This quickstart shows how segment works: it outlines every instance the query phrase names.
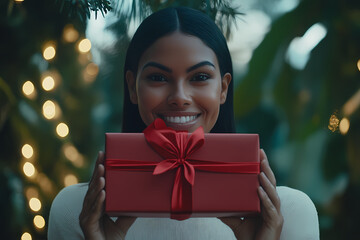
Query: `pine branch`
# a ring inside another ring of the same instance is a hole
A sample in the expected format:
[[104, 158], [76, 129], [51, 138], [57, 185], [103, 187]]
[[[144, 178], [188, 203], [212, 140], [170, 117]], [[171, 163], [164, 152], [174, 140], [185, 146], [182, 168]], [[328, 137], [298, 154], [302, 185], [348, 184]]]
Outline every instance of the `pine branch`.
[[77, 15], [84, 23], [86, 19], [86, 18], [90, 18], [90, 13], [91, 11], [95, 12], [95, 18], [97, 18], [97, 14], [99, 10], [103, 16], [109, 11], [112, 10], [111, 4], [110, 0], [56, 0], [56, 2], [60, 4], [60, 11], [67, 11], [69, 16], [75, 16]]
[[233, 24], [236, 24], [236, 18], [240, 15], [244, 15], [238, 9], [240, 8], [232, 6], [230, 0], [162, 0], [164, 1], [156, 0], [119, 0], [114, 3], [114, 7], [113, 11], [119, 16], [125, 16], [129, 24], [131, 19], [138, 19], [143, 20], [144, 18], [152, 13], [167, 7], [183, 6], [187, 6], [192, 8], [197, 9], [205, 13], [211, 17], [217, 24], [220, 28], [226, 37], [229, 38], [230, 34], [230, 30]]
[[81, 20], [85, 22], [86, 18], [90, 18], [90, 13], [91, 11], [95, 12], [95, 19], [97, 16], [97, 12], [100, 11], [103, 16], [109, 11], [113, 10], [117, 16], [123, 15], [128, 23], [133, 19], [138, 19], [142, 20], [147, 16], [154, 12], [167, 7], [176, 6], [188, 6], [199, 10], [207, 14], [216, 22], [227, 38], [229, 38], [232, 25], [236, 23], [236, 17], [244, 14], [238, 11], [238, 7], [231, 6], [231, 1], [227, 0], [181, 0], [183, 1], [175, 0], [131, 0], [133, 1], [127, 0], [56, 0], [56, 2], [60, 2], [60, 10], [62, 11], [67, 10], [69, 16], [77, 15]]

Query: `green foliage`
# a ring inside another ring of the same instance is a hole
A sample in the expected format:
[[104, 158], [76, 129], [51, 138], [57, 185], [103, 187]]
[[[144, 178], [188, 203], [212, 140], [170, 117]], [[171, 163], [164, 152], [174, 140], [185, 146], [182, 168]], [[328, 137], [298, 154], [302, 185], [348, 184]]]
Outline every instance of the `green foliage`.
[[90, 15], [91, 11], [95, 12], [95, 19], [97, 16], [97, 12], [100, 11], [103, 17], [108, 11], [112, 10], [112, 8], [109, 0], [56, 0], [60, 5], [60, 11], [63, 11], [65, 9], [69, 16], [78, 16], [84, 23], [87, 18], [90, 18]]

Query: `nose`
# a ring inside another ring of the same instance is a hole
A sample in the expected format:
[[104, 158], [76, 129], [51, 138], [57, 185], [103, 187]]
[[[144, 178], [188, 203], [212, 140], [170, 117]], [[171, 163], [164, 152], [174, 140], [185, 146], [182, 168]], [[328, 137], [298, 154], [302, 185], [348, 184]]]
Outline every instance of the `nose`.
[[192, 102], [192, 98], [191, 100], [189, 89], [186, 88], [183, 83], [175, 83], [171, 88], [170, 93], [168, 97], [168, 103], [173, 106], [176, 107], [184, 107], [191, 104]]

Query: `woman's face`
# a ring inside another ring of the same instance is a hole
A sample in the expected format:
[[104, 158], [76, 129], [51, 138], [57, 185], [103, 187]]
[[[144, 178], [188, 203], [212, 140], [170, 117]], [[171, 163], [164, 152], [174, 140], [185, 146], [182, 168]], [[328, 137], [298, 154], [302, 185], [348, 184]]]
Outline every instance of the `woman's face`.
[[156, 118], [160, 118], [164, 120], [166, 125], [176, 130], [185, 130], [192, 132], [200, 126], [203, 126], [205, 132], [210, 132], [217, 120], [219, 112], [220, 104], [224, 103], [226, 99], [228, 86], [231, 80], [231, 75], [228, 73], [221, 77], [219, 66], [215, 53], [198, 38], [193, 36], [185, 35], [179, 32], [176, 32], [170, 35], [160, 38], [144, 52], [140, 60], [136, 80], [133, 73], [129, 71], [126, 74], [126, 79], [128, 83], [131, 101], [138, 106], [139, 112], [142, 119], [146, 125], [151, 124]]

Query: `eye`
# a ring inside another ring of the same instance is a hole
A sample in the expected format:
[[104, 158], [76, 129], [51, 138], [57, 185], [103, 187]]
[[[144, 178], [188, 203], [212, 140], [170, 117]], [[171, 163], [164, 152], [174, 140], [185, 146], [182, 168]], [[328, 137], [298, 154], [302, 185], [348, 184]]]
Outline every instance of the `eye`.
[[152, 74], [147, 77], [150, 81], [159, 82], [165, 82], [167, 81], [166, 77], [160, 74]]
[[194, 75], [191, 80], [191, 81], [202, 82], [208, 80], [210, 77], [210, 75], [204, 73], [200, 73], [195, 75]]

